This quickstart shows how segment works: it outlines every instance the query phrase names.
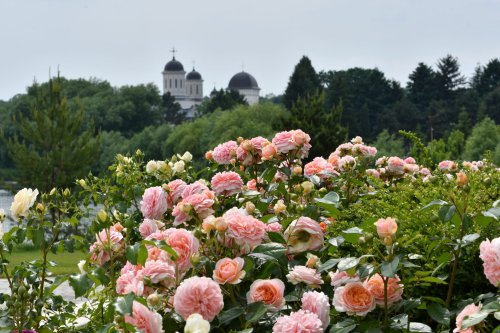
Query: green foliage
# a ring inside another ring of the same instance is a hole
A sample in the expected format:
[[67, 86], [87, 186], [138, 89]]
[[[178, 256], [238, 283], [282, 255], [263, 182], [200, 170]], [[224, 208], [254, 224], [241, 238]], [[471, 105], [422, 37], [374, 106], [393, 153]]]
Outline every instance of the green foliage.
[[174, 97], [168, 92], [162, 96], [162, 100], [161, 105], [165, 119], [168, 123], [176, 125], [181, 123], [187, 119], [181, 110], [180, 104], [176, 102]]
[[[61, 82], [60, 78], [50, 79], [47, 85], [39, 87], [35, 84], [33, 88], [36, 99], [30, 109], [30, 113], [26, 116], [19, 114], [15, 116], [14, 125], [18, 133], [14, 137], [5, 140], [9, 152], [16, 166], [18, 174], [18, 182], [23, 185], [34, 186], [42, 190], [49, 190], [54, 187], [63, 187], [70, 186], [76, 177], [80, 177], [88, 173], [98, 147], [98, 143], [91, 123], [84, 123], [84, 113], [83, 109], [76, 111], [70, 109], [67, 98], [62, 94]], [[90, 163], [82, 163], [82, 161], [90, 161]]]
[[[477, 160], [481, 159], [484, 155], [483, 155], [486, 150], [495, 151], [500, 144], [500, 126], [495, 124], [490, 118], [486, 118], [473, 127], [471, 134], [467, 139], [465, 144], [465, 148], [463, 157], [467, 160]], [[500, 163], [498, 159], [495, 163]]]
[[205, 115], [210, 114], [219, 109], [222, 110], [229, 110], [234, 108], [239, 105], [248, 105], [243, 95], [241, 95], [237, 90], [231, 90], [227, 91], [223, 89], [218, 90], [220, 91], [212, 91], [210, 98], [202, 102], [197, 108], [197, 113], [200, 115]]
[[404, 143], [402, 139], [398, 137], [394, 134], [389, 133], [386, 129], [379, 133], [376, 139], [372, 145], [373, 146], [377, 147], [377, 157], [385, 156], [389, 157], [390, 156], [404, 156], [405, 154]]

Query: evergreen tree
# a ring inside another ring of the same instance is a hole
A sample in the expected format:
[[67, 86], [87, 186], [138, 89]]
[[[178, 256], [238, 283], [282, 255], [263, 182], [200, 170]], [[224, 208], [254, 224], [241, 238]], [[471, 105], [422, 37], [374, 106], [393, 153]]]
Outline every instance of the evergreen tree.
[[211, 93], [211, 98], [206, 100], [199, 105], [196, 112], [200, 115], [211, 114], [217, 109], [226, 110], [230, 110], [234, 108], [238, 105], [248, 105], [245, 99], [245, 97], [235, 90], [227, 90], [221, 89], [217, 91], [216, 90]]
[[438, 92], [441, 99], [449, 100], [454, 97], [454, 92], [459, 89], [463, 87], [466, 81], [465, 77], [460, 73], [460, 66], [458, 62], [458, 59], [450, 55], [448, 55], [443, 58], [439, 59], [437, 64], [438, 70], [436, 75]]
[[283, 96], [283, 103], [288, 110], [292, 109], [294, 103], [300, 98], [306, 98], [322, 90], [322, 87], [319, 76], [313, 67], [310, 60], [307, 56], [303, 56], [295, 67], [295, 68], [289, 80], [287, 87]]
[[162, 104], [161, 106], [166, 122], [176, 125], [181, 123], [186, 120], [185, 114], [181, 110], [180, 104], [176, 102], [174, 97], [168, 92], [162, 96]]
[[35, 100], [30, 109], [29, 115], [17, 115], [14, 120], [14, 124], [17, 134], [12, 138], [5, 140], [9, 152], [15, 164], [19, 176], [18, 181], [21, 185], [38, 188], [43, 191], [48, 191], [55, 187], [67, 187], [74, 183], [76, 178], [84, 176], [90, 171], [91, 165], [97, 162], [98, 141], [94, 136], [93, 126], [83, 121], [84, 117], [82, 108], [75, 112], [69, 108], [67, 98], [62, 95], [61, 81], [59, 77], [49, 80], [48, 84], [41, 87], [34, 85], [34, 92]]
[[409, 76], [409, 80], [407, 84], [408, 94], [410, 100], [418, 106], [421, 110], [430, 104], [431, 101], [437, 97], [436, 92], [436, 74], [431, 67], [421, 62], [420, 62], [413, 72]]
[[496, 58], [489, 61], [485, 67], [479, 66], [476, 69], [474, 77], [473, 75], [472, 84], [473, 88], [477, 91], [480, 96], [482, 96], [494, 90], [498, 87], [500, 87], [500, 59]]
[[311, 136], [312, 147], [310, 153], [310, 157], [322, 156], [327, 157], [338, 145], [346, 140], [347, 136], [347, 129], [341, 125], [341, 120], [343, 108], [341, 101], [329, 109], [325, 109], [325, 94], [322, 92], [318, 92], [313, 95], [305, 97], [300, 97], [293, 106], [291, 112], [291, 116], [286, 125], [287, 129], [301, 129]]

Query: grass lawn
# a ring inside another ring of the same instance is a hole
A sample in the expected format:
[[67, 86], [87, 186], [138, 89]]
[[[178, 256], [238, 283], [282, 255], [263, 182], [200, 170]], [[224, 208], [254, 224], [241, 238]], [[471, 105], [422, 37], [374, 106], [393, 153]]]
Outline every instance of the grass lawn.
[[[79, 273], [77, 265], [80, 260], [85, 259], [86, 253], [76, 252], [71, 253], [65, 252], [56, 254], [48, 253], [48, 260], [55, 262], [57, 265], [48, 269], [55, 275]], [[24, 261], [30, 261], [43, 258], [41, 252], [33, 248], [27, 247], [25, 248], [20, 248], [14, 249], [12, 254], [6, 254], [6, 259], [10, 261], [8, 266], [10, 272], [14, 267]]]

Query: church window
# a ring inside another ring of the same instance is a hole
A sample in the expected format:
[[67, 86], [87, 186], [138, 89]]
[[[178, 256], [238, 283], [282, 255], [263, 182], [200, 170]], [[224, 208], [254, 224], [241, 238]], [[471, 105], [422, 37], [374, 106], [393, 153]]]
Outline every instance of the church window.
[[199, 94], [198, 85], [196, 87], [196, 94], [198, 95]]
[[190, 87], [190, 93], [192, 96], [193, 93], [192, 84]]
[[172, 79], [168, 80], [171, 81], [169, 83], [169, 87], [172, 88]]
[[177, 88], [177, 79], [175, 79], [175, 88]]

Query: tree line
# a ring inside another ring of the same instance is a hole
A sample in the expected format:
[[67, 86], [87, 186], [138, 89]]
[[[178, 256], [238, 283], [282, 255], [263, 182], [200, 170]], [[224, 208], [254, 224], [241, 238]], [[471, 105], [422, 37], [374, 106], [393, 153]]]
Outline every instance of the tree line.
[[[413, 70], [405, 87], [395, 80], [390, 80], [378, 69], [352, 68], [345, 70], [316, 71], [308, 57], [304, 56], [295, 67], [283, 95], [262, 98], [259, 104], [249, 107], [243, 97], [235, 91], [215, 90], [198, 106], [198, 117], [187, 121], [179, 105], [170, 94], [162, 95], [156, 85], [150, 83], [133, 86], [113, 87], [105, 80], [52, 78], [47, 83], [33, 83], [25, 92], [0, 103], [0, 179], [16, 179], [22, 184], [48, 189], [52, 186], [67, 185], [70, 181], [89, 172], [98, 173], [104, 172], [117, 153], [130, 153], [140, 148], [148, 159], [160, 159], [188, 150], [201, 160], [204, 152], [217, 143], [238, 136], [250, 137], [262, 133], [271, 136], [274, 132], [286, 129], [300, 128], [311, 135], [313, 144], [311, 156], [328, 155], [331, 149], [351, 136], [360, 135], [368, 142], [375, 143], [382, 152], [402, 155], [408, 152], [408, 142], [396, 134], [398, 130], [413, 131], [428, 147], [433, 160], [449, 158], [478, 159], [488, 148], [492, 153], [492, 158], [500, 162], [499, 132], [500, 112], [500, 60], [493, 59], [483, 66], [478, 66], [473, 76], [468, 79], [461, 74], [458, 59], [449, 55], [438, 60], [435, 67], [421, 63]], [[39, 169], [37, 163], [49, 169]]]

